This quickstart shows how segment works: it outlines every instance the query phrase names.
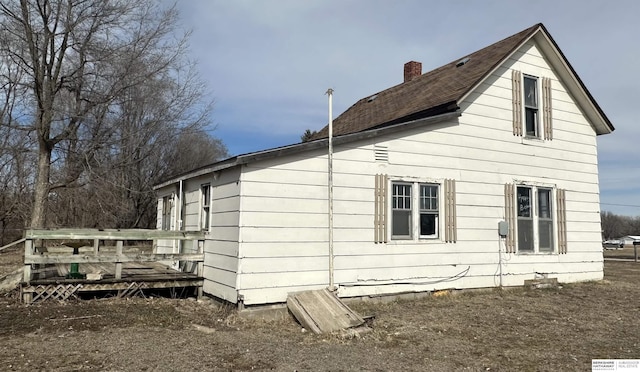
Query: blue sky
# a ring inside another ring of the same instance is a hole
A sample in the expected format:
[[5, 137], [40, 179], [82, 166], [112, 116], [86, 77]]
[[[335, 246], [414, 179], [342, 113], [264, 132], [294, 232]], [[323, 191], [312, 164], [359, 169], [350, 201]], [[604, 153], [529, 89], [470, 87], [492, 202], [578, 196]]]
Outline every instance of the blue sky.
[[640, 61], [639, 23], [640, 1], [527, 1], [315, 0], [177, 0], [184, 28], [192, 30], [189, 56], [198, 62], [200, 72], [216, 102], [211, 120], [216, 127], [214, 135], [222, 139], [233, 155], [296, 143], [306, 129], [318, 130], [327, 123], [327, 88], [333, 88], [334, 117], [362, 98], [402, 82], [403, 63], [412, 60], [421, 61], [426, 72], [540, 22], [545, 25], [589, 90], [617, 129], [613, 134], [599, 137], [598, 142], [602, 209], [625, 215], [640, 215], [640, 126], [636, 124], [634, 111], [640, 97], [636, 68]]

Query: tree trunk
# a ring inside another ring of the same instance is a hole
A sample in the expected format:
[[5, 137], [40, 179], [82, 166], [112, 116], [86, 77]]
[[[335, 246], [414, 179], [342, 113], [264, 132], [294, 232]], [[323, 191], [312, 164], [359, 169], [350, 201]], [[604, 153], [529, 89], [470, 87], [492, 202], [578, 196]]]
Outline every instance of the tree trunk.
[[30, 227], [33, 229], [44, 228], [46, 223], [46, 218], [45, 220], [47, 204], [50, 188], [50, 174], [51, 152], [46, 144], [40, 144], [38, 156], [38, 165], [37, 174], [35, 178], [34, 193], [34, 201], [32, 210]]

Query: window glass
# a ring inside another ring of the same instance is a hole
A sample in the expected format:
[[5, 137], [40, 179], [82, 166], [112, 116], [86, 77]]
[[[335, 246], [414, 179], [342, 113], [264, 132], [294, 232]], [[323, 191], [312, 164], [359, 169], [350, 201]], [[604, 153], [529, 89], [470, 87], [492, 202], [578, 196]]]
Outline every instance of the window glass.
[[548, 220], [539, 220], [539, 250], [542, 252], [552, 252], [554, 247], [553, 246], [553, 225], [552, 221]]
[[538, 103], [537, 82], [537, 78], [530, 76], [524, 76], [524, 89], [525, 123], [525, 128], [526, 136], [533, 137], [538, 137], [540, 136], [538, 128]]
[[518, 217], [526, 217], [531, 218], [531, 189], [527, 187], [517, 187], [517, 205], [518, 209], [517, 213]]
[[521, 219], [519, 218], [517, 223], [518, 233], [518, 250], [521, 251], [534, 252], [533, 227], [533, 221], [530, 219]]
[[202, 199], [203, 206], [208, 207], [210, 202], [210, 185], [202, 185], [202, 190], [201, 190], [202, 198], [203, 200]]
[[547, 189], [538, 189], [538, 211], [540, 218], [551, 219], [551, 190]]
[[542, 252], [548, 252], [553, 251], [553, 235], [552, 204], [552, 190], [540, 188], [538, 191], [538, 213], [539, 223], [538, 221], [539, 249]]
[[437, 236], [437, 214], [421, 213], [420, 216], [420, 236]]
[[168, 196], [164, 196], [162, 200], [162, 230], [170, 230], [171, 226], [171, 198]]
[[392, 226], [392, 236], [397, 237], [402, 237], [411, 238], [411, 211], [395, 210], [392, 213], [392, 217], [393, 221]]
[[537, 126], [538, 128], [537, 110], [529, 108], [525, 108], [525, 124], [526, 136], [533, 137], [538, 137], [538, 131]]
[[420, 185], [420, 209], [423, 210], [438, 211], [438, 185]]
[[411, 185], [401, 184], [393, 184], [393, 209], [406, 209], [411, 210]]
[[210, 223], [210, 185], [206, 184], [201, 186], [202, 208], [201, 228], [208, 231]]
[[517, 206], [518, 210], [517, 213], [518, 219], [517, 223], [518, 233], [518, 247], [519, 251], [532, 251], [534, 250], [532, 210], [531, 208], [532, 202], [531, 198], [532, 196], [531, 188], [520, 186], [517, 189]]
[[420, 187], [420, 237], [437, 237], [438, 227], [438, 185], [432, 185], [422, 184]]
[[412, 227], [411, 194], [412, 188], [410, 184], [392, 184], [392, 237], [401, 237], [410, 238], [411, 236]]
[[524, 79], [525, 107], [529, 107], [536, 108], [538, 107], [537, 92], [537, 79], [529, 76], [525, 76]]

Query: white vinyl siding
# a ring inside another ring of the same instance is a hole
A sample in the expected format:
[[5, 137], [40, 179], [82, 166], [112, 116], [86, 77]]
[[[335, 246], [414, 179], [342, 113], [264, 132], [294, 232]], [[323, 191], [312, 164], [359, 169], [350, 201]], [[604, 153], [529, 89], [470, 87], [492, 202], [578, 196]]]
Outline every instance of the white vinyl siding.
[[205, 253], [204, 272], [205, 281], [203, 287], [204, 292], [235, 304], [238, 299], [237, 293], [239, 244], [240, 192], [239, 178], [241, 173], [238, 168], [223, 170], [210, 180], [210, 207], [211, 211], [210, 226], [204, 248]]

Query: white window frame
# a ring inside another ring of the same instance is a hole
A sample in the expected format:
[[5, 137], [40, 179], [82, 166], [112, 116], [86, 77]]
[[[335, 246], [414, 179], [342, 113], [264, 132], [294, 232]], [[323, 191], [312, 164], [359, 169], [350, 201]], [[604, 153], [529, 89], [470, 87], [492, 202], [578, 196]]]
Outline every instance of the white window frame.
[[200, 203], [201, 207], [200, 209], [201, 213], [200, 220], [200, 226], [203, 231], [209, 231], [211, 218], [211, 211], [210, 207], [211, 203], [211, 185], [208, 183], [201, 185], [200, 190]]
[[[415, 219], [414, 217], [415, 203], [413, 195], [414, 186], [411, 182], [391, 181], [391, 225], [391, 240], [412, 240], [414, 235], [413, 228]], [[396, 219], [400, 217], [399, 213], [405, 214], [408, 210], [408, 214], [407, 216], [408, 234], [394, 234]]]
[[[516, 220], [515, 232], [516, 252], [519, 254], [554, 254], [558, 252], [558, 244], [556, 222], [557, 224], [556, 199], [556, 189], [554, 186], [533, 184], [529, 183], [517, 183], [514, 194], [515, 222]], [[523, 249], [521, 239], [524, 238], [521, 234], [521, 222], [530, 221], [532, 232], [532, 249]], [[552, 231], [549, 237], [551, 245], [551, 247], [541, 247], [540, 231], [542, 225], [550, 227]], [[520, 197], [520, 189], [529, 189], [529, 216], [523, 216], [523, 202]], [[548, 192], [548, 205], [546, 214], [540, 204], [540, 200], [541, 191]]]
[[162, 213], [161, 230], [167, 231], [171, 230], [172, 226], [172, 215], [173, 199], [174, 199], [172, 194], [168, 195], [162, 196]]
[[[391, 182], [389, 203], [391, 222], [389, 225], [391, 240], [400, 242], [405, 241], [423, 241], [440, 239], [443, 218], [441, 218], [443, 213], [442, 194], [442, 182], [430, 180], [418, 180], [392, 179]], [[409, 234], [394, 234], [394, 220], [398, 215], [397, 211], [405, 211], [409, 209]], [[421, 233], [421, 215], [431, 215], [435, 214], [435, 230], [433, 234], [426, 235]], [[430, 208], [424, 208], [423, 198], [422, 194], [423, 186], [436, 187], [435, 201], [432, 197], [427, 198], [435, 205], [436, 209]], [[397, 193], [396, 186], [410, 187], [409, 203], [409, 207], [407, 208], [406, 202], [400, 202], [396, 199], [400, 197], [406, 198], [405, 193]]]
[[[525, 135], [524, 137], [530, 139], [542, 139], [543, 137], [541, 122], [540, 82], [539, 84], [540, 79], [536, 76], [526, 74], [522, 74], [522, 85], [523, 119], [523, 131]], [[535, 106], [531, 105], [527, 105], [527, 100], [526, 81], [532, 79], [535, 83]], [[527, 114], [529, 110], [533, 111], [534, 129], [532, 134], [529, 133], [528, 128], [528, 116]]]

